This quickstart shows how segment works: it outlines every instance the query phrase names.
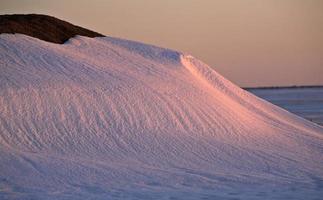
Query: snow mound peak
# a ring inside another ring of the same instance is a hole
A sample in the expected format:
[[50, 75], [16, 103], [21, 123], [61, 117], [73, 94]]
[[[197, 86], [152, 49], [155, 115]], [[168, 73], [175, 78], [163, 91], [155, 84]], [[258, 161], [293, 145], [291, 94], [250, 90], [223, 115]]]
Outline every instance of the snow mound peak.
[[109, 37], [99, 38], [90, 38], [78, 36], [61, 45], [49, 43], [23, 35], [1, 34], [0, 39], [1, 72], [0, 82], [0, 196], [7, 198], [63, 199], [74, 197], [82, 199], [137, 198], [141, 199], [182, 197], [196, 199], [219, 197], [220, 198], [233, 198], [236, 193], [242, 198], [257, 198], [261, 195], [277, 199], [286, 197], [299, 198], [316, 198], [322, 194], [323, 166], [323, 145], [322, 128], [258, 98], [234, 85], [205, 64], [192, 56], [171, 50], [129, 41]]

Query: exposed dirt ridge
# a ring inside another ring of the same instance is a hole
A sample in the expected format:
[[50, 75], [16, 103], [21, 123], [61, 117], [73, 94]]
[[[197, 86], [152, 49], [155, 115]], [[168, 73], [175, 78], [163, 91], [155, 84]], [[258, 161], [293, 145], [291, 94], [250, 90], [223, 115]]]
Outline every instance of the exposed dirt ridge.
[[100, 37], [105, 36], [101, 34], [72, 24], [62, 20], [56, 18], [51, 16], [38, 14], [14, 14], [12, 15], [0, 15], [0, 33], [18, 33], [23, 34], [43, 40], [50, 42], [61, 44], [65, 42], [69, 39], [77, 35], [85, 36], [90, 37]]

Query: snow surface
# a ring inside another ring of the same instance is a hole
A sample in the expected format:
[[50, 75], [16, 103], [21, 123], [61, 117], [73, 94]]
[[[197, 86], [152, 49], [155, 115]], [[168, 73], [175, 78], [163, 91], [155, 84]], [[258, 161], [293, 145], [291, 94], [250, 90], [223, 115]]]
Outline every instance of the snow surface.
[[246, 89], [250, 92], [260, 97], [293, 113], [304, 118], [323, 126], [323, 86], [319, 87], [315, 87], [285, 88], [258, 88]]
[[90, 38], [77, 36], [62, 45], [50, 43], [22, 35], [1, 34], [0, 39], [0, 199], [323, 199], [323, 128], [267, 102], [243, 90], [231, 83], [205, 64], [189, 55], [170, 50], [130, 41], [107, 37], [103, 38]]

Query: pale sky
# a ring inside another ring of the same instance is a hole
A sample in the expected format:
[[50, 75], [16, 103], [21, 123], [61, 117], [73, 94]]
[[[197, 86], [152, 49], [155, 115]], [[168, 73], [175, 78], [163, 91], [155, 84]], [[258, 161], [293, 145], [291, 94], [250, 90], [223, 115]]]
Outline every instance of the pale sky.
[[0, 14], [29, 13], [48, 14], [81, 26], [88, 28], [106, 35], [139, 41], [173, 49], [188, 53], [202, 60], [231, 81], [241, 86], [277, 86], [300, 85], [323, 85], [323, 0], [87, 0], [0, 0]]

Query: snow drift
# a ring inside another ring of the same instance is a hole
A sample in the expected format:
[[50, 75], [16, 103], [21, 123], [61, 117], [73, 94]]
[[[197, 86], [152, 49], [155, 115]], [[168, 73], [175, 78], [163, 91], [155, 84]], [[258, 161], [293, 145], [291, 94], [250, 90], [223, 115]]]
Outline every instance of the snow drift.
[[50, 43], [24, 35], [1, 34], [0, 42], [0, 198], [5, 199], [144, 199], [167, 198], [192, 199], [230, 199], [234, 198], [249, 199], [275, 198], [314, 199], [323, 196], [323, 129], [318, 126], [258, 98], [234, 85], [205, 64], [189, 55], [170, 50], [125, 40], [108, 37], [100, 38], [90, 38], [78, 36], [61, 45]]

